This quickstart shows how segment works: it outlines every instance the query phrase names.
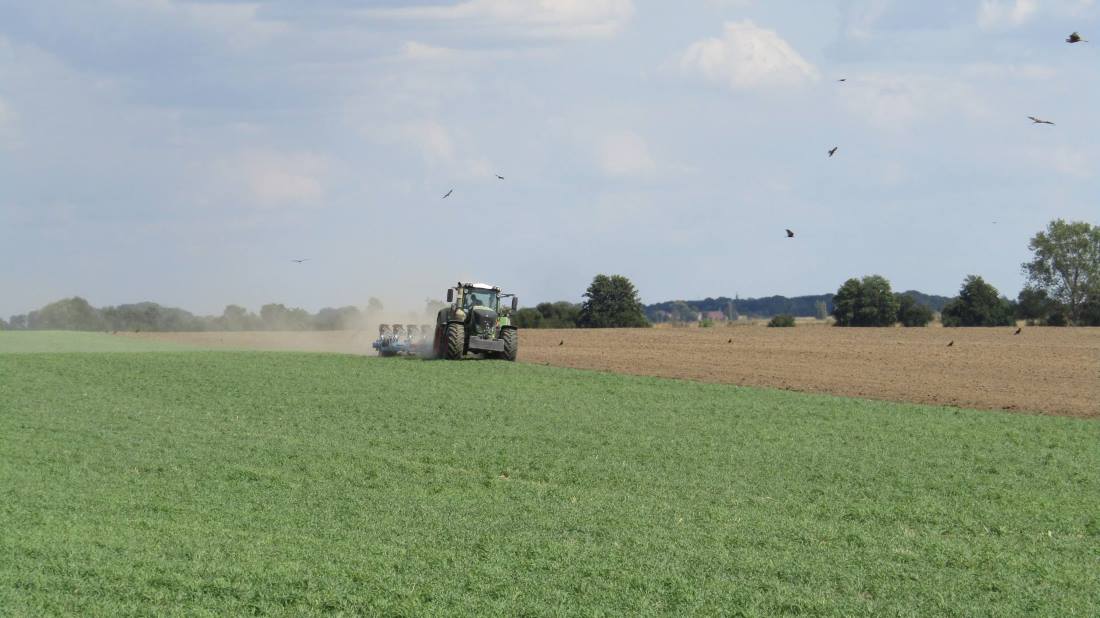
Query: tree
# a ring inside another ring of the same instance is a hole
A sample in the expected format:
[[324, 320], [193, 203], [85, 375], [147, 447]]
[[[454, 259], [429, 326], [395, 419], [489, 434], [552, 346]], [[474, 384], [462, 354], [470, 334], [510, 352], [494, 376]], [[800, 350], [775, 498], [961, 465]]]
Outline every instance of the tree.
[[827, 304], [824, 300], [815, 301], [815, 315], [816, 319], [821, 320], [825, 320], [829, 315]]
[[260, 321], [258, 317], [251, 313], [246, 308], [236, 305], [228, 305], [224, 310], [222, 316], [214, 320], [216, 326], [223, 330], [232, 331], [258, 330], [261, 326]]
[[795, 320], [794, 316], [787, 314], [781, 314], [773, 317], [767, 324], [768, 327], [795, 327]]
[[18, 315], [11, 315], [9, 322], [9, 328], [12, 330], [27, 330], [27, 314], [20, 314]]
[[1018, 294], [1016, 308], [1016, 317], [1027, 321], [1029, 325], [1046, 322], [1054, 307], [1045, 290], [1026, 287]]
[[918, 303], [917, 299], [908, 293], [895, 295], [898, 303], [897, 321], [906, 327], [923, 327], [933, 320], [933, 311], [928, 307]]
[[626, 276], [616, 275], [609, 276], [600, 274], [594, 278], [584, 295], [587, 299], [582, 305], [578, 325], [584, 327], [608, 328], [627, 327], [644, 327], [650, 325], [645, 317], [643, 307], [633, 283]]
[[986, 282], [980, 276], [970, 275], [964, 281], [958, 297], [949, 302], [942, 311], [942, 322], [945, 327], [970, 326], [1006, 326], [1015, 324], [1015, 308], [1009, 300], [1000, 296], [996, 288]]
[[1, 317], [0, 320], [0, 330], [9, 330], [9, 326], [6, 321], [4, 321]]
[[80, 297], [73, 297], [48, 304], [40, 309], [29, 313], [27, 319], [27, 328], [37, 330], [104, 330], [105, 324], [102, 315], [84, 299]]
[[1023, 264], [1022, 269], [1027, 278], [1028, 287], [1044, 290], [1051, 299], [1065, 306], [1070, 320], [1076, 324], [1082, 322], [1084, 305], [1090, 296], [1100, 296], [1100, 226], [1093, 226], [1085, 222], [1069, 222], [1059, 219], [1048, 224], [1047, 229], [1036, 234], [1029, 243], [1029, 249], [1035, 254], [1032, 260]]
[[305, 330], [309, 328], [310, 316], [305, 310], [298, 308], [288, 308], [282, 304], [271, 303], [261, 307], [260, 315], [264, 328], [268, 330]]
[[350, 330], [357, 329], [362, 327], [362, 315], [359, 309], [354, 306], [346, 306], [339, 308], [323, 308], [312, 318], [313, 328], [317, 330]]
[[833, 299], [834, 305], [833, 315], [837, 326], [890, 326], [897, 320], [898, 302], [891, 290], [889, 281], [878, 275], [869, 275], [860, 280], [852, 278], [844, 282]]

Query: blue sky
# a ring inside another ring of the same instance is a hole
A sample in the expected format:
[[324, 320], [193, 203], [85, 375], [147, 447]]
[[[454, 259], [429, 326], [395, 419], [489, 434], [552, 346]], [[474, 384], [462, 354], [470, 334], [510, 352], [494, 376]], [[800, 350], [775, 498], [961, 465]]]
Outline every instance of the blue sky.
[[[207, 2], [176, 0], [0, 1], [0, 313], [6, 317], [76, 293], [99, 305], [148, 300], [214, 314], [228, 304], [281, 302], [313, 310], [380, 297], [391, 306], [417, 307], [460, 277], [492, 281], [519, 293], [525, 303], [579, 297], [597, 272], [631, 276], [647, 302], [721, 295], [794, 295], [834, 291], [846, 277], [882, 273], [898, 288], [953, 295], [966, 274], [981, 274], [1011, 297], [1020, 289], [1028, 239], [1054, 217], [1099, 222], [1100, 3], [1095, 0], [823, 0], [814, 3], [776, 0], [465, 0], [457, 2]], [[1065, 44], [1074, 29], [1098, 43]], [[1028, 114], [1051, 119], [1055, 126], [1029, 124]]]

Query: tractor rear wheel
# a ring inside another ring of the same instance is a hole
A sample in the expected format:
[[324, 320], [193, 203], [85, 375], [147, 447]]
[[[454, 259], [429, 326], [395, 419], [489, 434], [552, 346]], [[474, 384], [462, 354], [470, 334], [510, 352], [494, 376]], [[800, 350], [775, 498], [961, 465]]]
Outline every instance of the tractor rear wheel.
[[515, 361], [518, 353], [518, 331], [514, 328], [503, 328], [501, 334], [501, 338], [504, 344], [504, 350], [500, 357], [509, 361]]
[[463, 325], [459, 323], [452, 323], [447, 325], [444, 340], [444, 357], [449, 360], [457, 360], [463, 357], [465, 350], [465, 330]]

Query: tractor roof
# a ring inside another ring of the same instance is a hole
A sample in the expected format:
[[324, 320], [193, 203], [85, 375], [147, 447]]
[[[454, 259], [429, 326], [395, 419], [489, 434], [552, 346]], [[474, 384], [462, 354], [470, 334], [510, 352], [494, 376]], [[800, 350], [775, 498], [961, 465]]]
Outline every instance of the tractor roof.
[[500, 288], [489, 284], [483, 283], [466, 283], [461, 286], [468, 287], [478, 289], [491, 290], [500, 292]]

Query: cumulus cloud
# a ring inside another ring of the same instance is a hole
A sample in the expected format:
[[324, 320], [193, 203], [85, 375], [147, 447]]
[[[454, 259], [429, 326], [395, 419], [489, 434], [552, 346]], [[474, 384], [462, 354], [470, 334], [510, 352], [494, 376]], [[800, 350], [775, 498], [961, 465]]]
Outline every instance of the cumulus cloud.
[[631, 176], [650, 174], [656, 169], [656, 165], [650, 153], [648, 146], [643, 138], [636, 133], [628, 131], [606, 134], [601, 138], [597, 146], [598, 162], [601, 168], [606, 174], [614, 176]]
[[1037, 0], [982, 0], [978, 13], [978, 25], [985, 29], [1008, 26], [1019, 26], [1031, 19], [1036, 13], [1038, 6]]
[[613, 35], [620, 31], [634, 14], [633, 0], [469, 0], [453, 5], [436, 5], [390, 9], [367, 10], [367, 15], [380, 18], [448, 20], [474, 20], [504, 29], [513, 34], [543, 37], [604, 37]]
[[818, 79], [818, 71], [774, 31], [759, 27], [750, 20], [725, 23], [722, 36], [704, 39], [691, 44], [678, 58], [681, 71], [733, 89], [750, 89], [794, 86]]

